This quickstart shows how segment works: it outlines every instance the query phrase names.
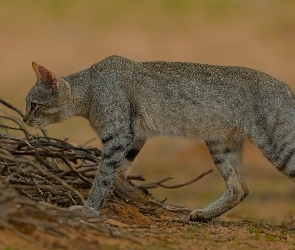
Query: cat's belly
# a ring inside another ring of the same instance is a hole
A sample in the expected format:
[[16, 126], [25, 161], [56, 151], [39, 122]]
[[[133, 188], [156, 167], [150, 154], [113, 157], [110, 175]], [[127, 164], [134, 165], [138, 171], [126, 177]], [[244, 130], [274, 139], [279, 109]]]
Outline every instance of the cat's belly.
[[205, 119], [201, 117], [185, 116], [186, 115], [178, 116], [165, 116], [165, 113], [161, 116], [149, 115], [145, 114], [141, 114], [133, 121], [133, 130], [136, 136], [145, 138], [163, 136], [173, 136], [189, 138], [197, 138], [201, 139], [216, 138], [226, 138], [229, 134], [235, 130], [233, 124], [224, 123], [223, 121], [217, 121], [213, 119]]

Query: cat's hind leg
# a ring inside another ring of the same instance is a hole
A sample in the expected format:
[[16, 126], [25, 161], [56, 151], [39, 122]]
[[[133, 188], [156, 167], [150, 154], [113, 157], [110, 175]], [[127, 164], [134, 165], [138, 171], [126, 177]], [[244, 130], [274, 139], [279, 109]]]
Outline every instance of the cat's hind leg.
[[215, 164], [222, 176], [225, 181], [226, 185], [226, 190], [224, 194], [215, 202], [206, 208], [194, 210], [190, 215], [190, 219], [194, 221], [202, 221], [204, 222], [209, 221], [218, 216], [229, 210], [235, 206], [245, 198], [249, 192], [243, 177], [242, 168], [242, 161], [241, 157], [242, 151], [242, 141], [237, 141], [232, 139], [228, 141], [220, 141], [216, 140], [210, 141], [205, 141], [208, 147], [211, 155]]

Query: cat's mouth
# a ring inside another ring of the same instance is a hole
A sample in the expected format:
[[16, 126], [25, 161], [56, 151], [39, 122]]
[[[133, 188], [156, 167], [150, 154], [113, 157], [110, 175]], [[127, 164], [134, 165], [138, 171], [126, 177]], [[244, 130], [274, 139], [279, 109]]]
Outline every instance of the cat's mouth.
[[40, 129], [38, 128], [43, 127], [42, 124], [43, 126], [42, 122], [39, 122], [39, 124], [36, 120], [28, 121], [30, 120], [26, 120], [25, 123], [29, 126], [36, 128], [34, 129]]

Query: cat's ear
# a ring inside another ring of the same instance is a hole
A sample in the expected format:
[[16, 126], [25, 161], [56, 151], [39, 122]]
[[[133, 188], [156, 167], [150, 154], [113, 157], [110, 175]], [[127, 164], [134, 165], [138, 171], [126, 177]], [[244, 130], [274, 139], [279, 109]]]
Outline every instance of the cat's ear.
[[32, 66], [36, 74], [37, 78], [37, 84], [43, 84], [47, 87], [53, 92], [55, 92], [59, 89], [60, 83], [61, 81], [59, 77], [50, 71], [46, 69], [42, 66], [33, 61], [32, 64]]

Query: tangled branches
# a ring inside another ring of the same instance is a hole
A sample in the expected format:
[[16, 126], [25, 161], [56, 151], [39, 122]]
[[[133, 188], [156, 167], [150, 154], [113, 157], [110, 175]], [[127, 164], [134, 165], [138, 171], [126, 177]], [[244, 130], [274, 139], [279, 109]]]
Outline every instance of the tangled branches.
[[82, 149], [73, 146], [63, 141], [41, 137], [33, 138], [28, 140], [24, 140], [5, 135], [0, 135], [0, 170], [3, 177], [5, 177], [5, 182], [9, 182], [11, 186], [20, 191], [21, 193], [34, 200], [45, 201], [63, 206], [80, 204], [84, 204], [84, 198], [76, 189], [89, 187], [94, 176], [93, 171], [96, 170], [99, 163], [100, 150], [94, 148], [86, 149]]
[[[24, 195], [35, 201], [44, 201], [64, 207], [71, 205], [84, 204], [84, 196], [77, 190], [83, 188], [90, 188], [94, 176], [94, 172], [97, 168], [99, 164], [101, 152], [98, 148], [75, 147], [65, 141], [47, 137], [47, 131], [43, 130], [44, 136], [33, 136], [27, 130], [20, 117], [16, 117], [9, 115], [0, 115], [0, 128], [6, 132], [0, 134], [0, 172], [4, 181]], [[20, 116], [22, 116], [22, 112], [0, 98], [1, 103], [11, 110], [15, 111]], [[20, 138], [13, 135], [13, 131], [21, 131], [25, 138]], [[6, 125], [9, 121], [13, 125]]]

